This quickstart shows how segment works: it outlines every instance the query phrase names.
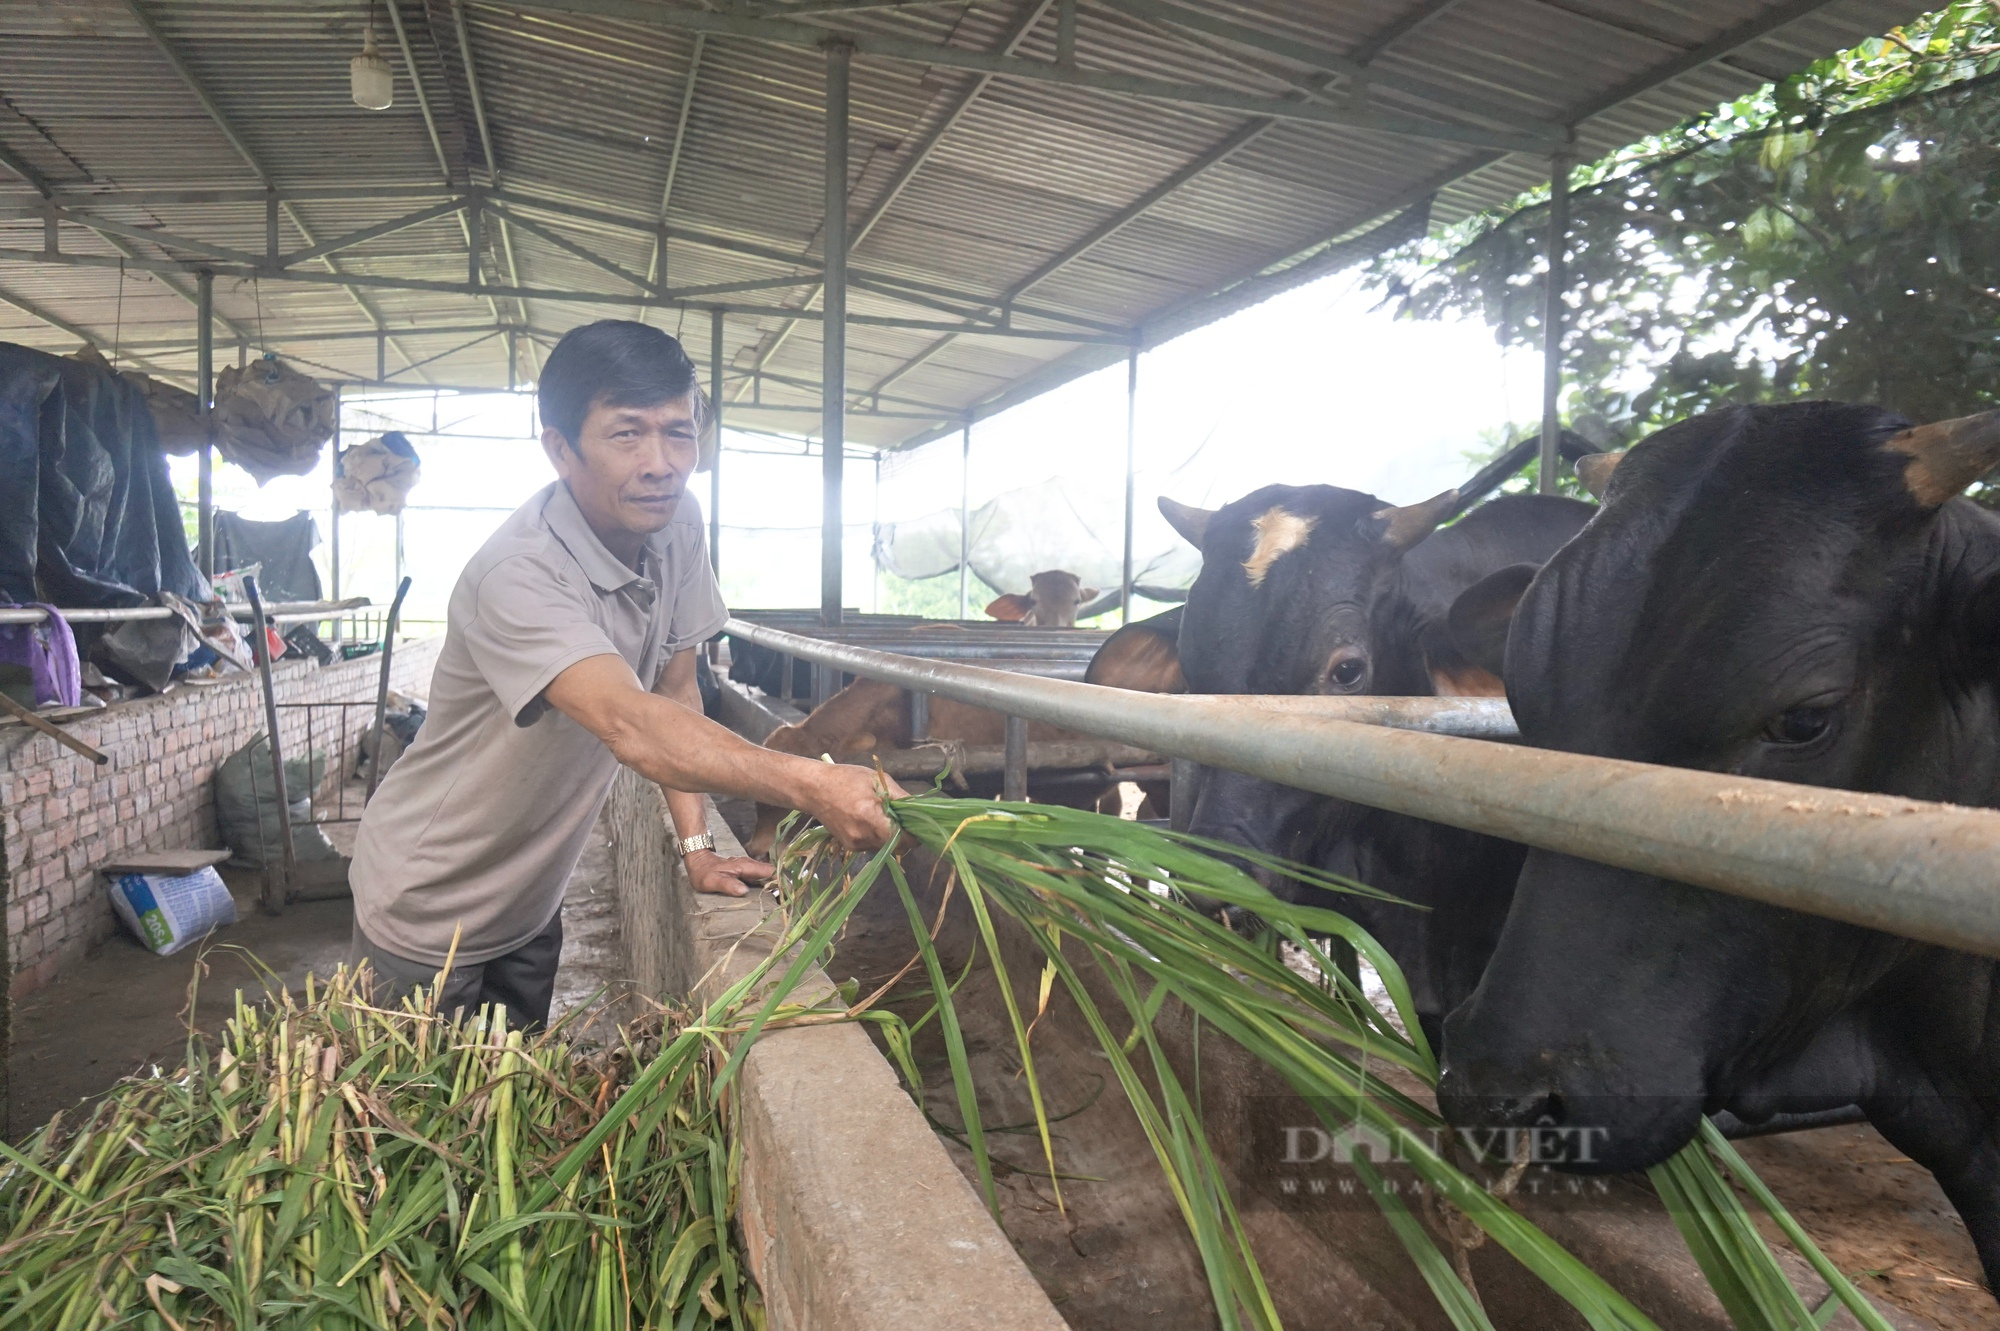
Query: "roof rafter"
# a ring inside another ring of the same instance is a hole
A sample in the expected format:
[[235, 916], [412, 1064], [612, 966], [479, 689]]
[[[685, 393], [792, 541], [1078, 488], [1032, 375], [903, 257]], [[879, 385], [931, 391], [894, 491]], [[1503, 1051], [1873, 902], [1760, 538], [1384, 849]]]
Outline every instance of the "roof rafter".
[[[1383, 220], [1502, 159], [1503, 154], [1488, 151], [1465, 158], [1360, 213], [1350, 215], [1313, 244], [1244, 269], [1203, 296], [1191, 298], [1152, 316], [1139, 329], [1139, 344], [1148, 347], [1184, 331], [1338, 269], [1338, 263], [1321, 262], [1326, 254], [1342, 255], [1356, 243], [1342, 241], [1368, 228], [1372, 234], [1393, 223]], [[1791, 0], [1651, 69], [1604, 94], [1577, 105], [1564, 116], [1571, 127], [1655, 89], [1831, 5], [1838, 0]], [[1123, 358], [1106, 347], [1084, 346], [968, 408], [968, 418], [980, 419]], [[919, 433], [897, 447], [915, 447], [948, 434], [954, 427]]]
[[[62, 317], [32, 301], [0, 287], [0, 302], [14, 307], [40, 321], [68, 334], [101, 351], [108, 349], [112, 345], [99, 335]], [[128, 359], [151, 370], [157, 375], [183, 377], [183, 372], [167, 370], [148, 359], [122, 348], [118, 350], [122, 358]]]
[[[1179, 83], [1141, 75], [1094, 70], [875, 33], [838, 30], [860, 55], [921, 65], [963, 69], [1013, 79], [1062, 85], [1115, 96], [1164, 101], [1398, 135], [1517, 151], [1546, 152], [1560, 144], [1559, 136], [1423, 120], [1368, 108], [1295, 101], [1216, 86]], [[665, 6], [638, 0], [513, 0], [519, 7], [594, 16], [769, 41], [792, 46], [816, 46], [830, 31], [822, 26]]]
[[658, 216], [660, 229], [655, 236], [648, 286], [653, 286], [661, 282], [666, 255], [666, 239], [665, 230], [680, 164], [706, 39], [706, 34], [696, 33], [692, 39], [690, 59], [684, 80]]
[[[228, 266], [203, 262], [198, 268], [216, 275], [324, 286], [508, 298], [516, 297], [566, 303], [711, 311], [762, 317], [821, 321], [823, 313], [782, 306], [759, 306], [683, 299], [670, 291], [657, 296], [602, 291], [525, 288], [373, 275], [289, 270], [273, 274], [260, 268]], [[1124, 347], [1132, 343], [1129, 335], [1029, 329], [992, 324], [955, 323], [849, 312], [850, 324], [927, 331], [947, 331], [998, 338], [1078, 344], [1099, 343]], [[142, 271], [183, 273], [196, 270], [196, 266], [176, 260], [118, 260], [106, 256], [48, 252], [44, 250], [0, 247], [0, 260], [59, 266], [113, 268], [123, 265]]]
[[1167, 0], [1103, 0], [1114, 9], [1199, 31], [1348, 79], [1402, 92], [1434, 113], [1506, 126], [1520, 133], [1560, 139], [1563, 127], [1529, 116], [1524, 116], [1405, 75], [1373, 69], [1350, 57]]
[[[449, 158], [445, 152], [422, 76], [415, 59], [401, 11], [401, 0], [385, 0], [397, 41], [429, 138], [437, 158], [443, 182], [449, 188], [453, 182], [453, 174]], [[473, 207], [459, 212], [458, 221], [470, 264], [470, 270], [475, 276], [482, 272], [484, 259], [479, 210], [476, 201]], [[497, 302], [489, 294], [485, 299], [489, 312], [497, 324], [500, 320]], [[431, 36], [434, 50], [437, 45], [425, 11], [425, 33]], [[408, 365], [405, 369], [416, 369], [417, 365]]]
[[[850, 256], [886, 214], [949, 133], [990, 84], [992, 75], [981, 75], [972, 80], [952, 98], [935, 123], [910, 148], [851, 235], [848, 248]], [[1055, 0], [1028, 0], [1015, 19], [989, 50], [1003, 56], [1011, 56], [1047, 13]], [[797, 326], [789, 322], [780, 328], [756, 358], [755, 369], [762, 371]], [[822, 291], [817, 285], [800, 304], [808, 308]], [[848, 273], [850, 283], [855, 279], [851, 267]]]
[[[487, 185], [491, 187], [499, 183], [499, 172], [466, 18], [464, 0], [452, 0], [453, 21], [487, 175]], [[509, 224], [505, 218], [500, 220], [501, 248], [511, 284], [521, 285]], [[516, 316], [523, 325], [530, 322], [532, 317], [525, 301], [516, 301]], [[510, 367], [510, 382], [514, 370]]]
[[[1280, 123], [1273, 117], [1256, 117], [1246, 122], [1102, 222], [1012, 285], [1001, 299], [1000, 309], [1007, 310], [1015, 299], [1125, 228], [1166, 198]], [[875, 395], [934, 358], [950, 344], [954, 335], [944, 334], [871, 386], [868, 396]], [[1322, 86], [1332, 79], [1328, 74], [1315, 77]]]
[[[200, 79], [138, 0], [126, 0], [127, 8], [218, 129], [268, 190], [275, 190], [278, 184]], [[293, 204], [280, 203], [287, 216], [309, 247], [319, 242]], [[350, 298], [379, 327], [386, 327], [384, 318], [356, 291], [348, 287]], [[343, 270], [334, 258], [327, 256], [321, 260], [332, 274], [341, 274]], [[389, 342], [406, 361], [410, 359], [393, 337]]]
[[1366, 67], [1388, 48], [1458, 6], [1464, 0], [1422, 0], [1407, 15], [1385, 26], [1356, 46], [1348, 55], [1358, 65]]

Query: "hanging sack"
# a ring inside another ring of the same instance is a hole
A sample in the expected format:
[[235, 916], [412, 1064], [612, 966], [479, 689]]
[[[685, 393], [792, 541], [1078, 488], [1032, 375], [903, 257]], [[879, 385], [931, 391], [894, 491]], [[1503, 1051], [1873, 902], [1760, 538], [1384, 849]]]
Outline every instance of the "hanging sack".
[[218, 378], [212, 415], [217, 427], [216, 445], [225, 458], [248, 470], [260, 485], [280, 474], [308, 475], [316, 468], [321, 450], [334, 434], [334, 393], [277, 360], [274, 354], [269, 354], [245, 367], [225, 368]]
[[333, 489], [335, 501], [342, 512], [370, 511], [387, 516], [402, 512], [411, 490], [420, 478], [420, 459], [404, 434], [392, 431], [340, 452], [337, 456]]

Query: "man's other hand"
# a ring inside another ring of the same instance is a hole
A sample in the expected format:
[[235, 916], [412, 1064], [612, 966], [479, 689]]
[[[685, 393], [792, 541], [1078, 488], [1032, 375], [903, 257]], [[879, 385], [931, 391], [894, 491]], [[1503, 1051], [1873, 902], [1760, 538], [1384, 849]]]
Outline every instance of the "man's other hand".
[[695, 892], [737, 897], [746, 896], [751, 890], [751, 884], [768, 881], [775, 872], [773, 866], [758, 860], [742, 857], [725, 858], [709, 850], [698, 850], [686, 857], [685, 866]]
[[893, 780], [861, 765], [819, 764], [813, 789], [798, 805], [828, 828], [839, 842], [850, 851], [876, 850], [893, 836], [895, 828], [884, 807], [884, 793], [877, 785], [885, 782], [887, 798], [907, 798], [907, 793]]

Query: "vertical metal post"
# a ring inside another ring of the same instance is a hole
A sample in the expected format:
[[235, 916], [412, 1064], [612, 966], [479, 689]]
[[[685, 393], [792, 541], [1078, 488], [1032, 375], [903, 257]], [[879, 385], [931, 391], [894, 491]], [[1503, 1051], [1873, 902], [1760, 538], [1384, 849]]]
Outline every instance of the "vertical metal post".
[[400, 510], [395, 516], [394, 547], [394, 575], [399, 583], [404, 578], [405, 554], [405, 514]]
[[717, 307], [711, 311], [710, 382], [710, 408], [713, 415], [715, 449], [710, 475], [709, 534], [709, 553], [713, 572], [719, 579], [720, 481], [723, 435], [724, 312]]
[[1201, 768], [1193, 761], [1180, 758], [1170, 758], [1169, 825], [1172, 830], [1185, 832], [1191, 827]]
[[378, 329], [376, 337], [376, 369], [375, 382], [379, 385], [386, 381], [386, 333]]
[[511, 393], [517, 390], [518, 384], [517, 372], [518, 362], [518, 334], [516, 329], [509, 327], [505, 335], [508, 361], [507, 372], [507, 389]]
[[266, 849], [263, 890], [263, 907], [270, 914], [282, 913], [293, 894], [297, 870], [287, 787], [265, 612], [255, 575], [247, 575], [241, 580], [253, 611], [251, 630], [253, 659], [261, 678], [268, 745], [277, 808], [276, 821], [281, 834], [278, 862], [273, 866]]
[[209, 435], [213, 388], [213, 331], [212, 327], [213, 273], [202, 269], [197, 278], [197, 379], [198, 411], [203, 427], [198, 469], [198, 557], [200, 570], [205, 577], [214, 577], [213, 445]]
[[1025, 719], [1011, 715], [1005, 718], [1002, 799], [1009, 801], [1019, 802], [1027, 799], [1027, 723]]
[[482, 285], [483, 210], [479, 196], [475, 190], [465, 214], [468, 233], [468, 257], [467, 284], [476, 287]]
[[872, 541], [881, 524], [881, 492], [883, 455], [879, 450], [874, 457], [873, 491], [871, 517], [871, 586], [870, 613], [879, 613], [881, 570], [879, 562], [872, 558]]
[[969, 464], [972, 423], [968, 420], [964, 426], [962, 438], [961, 535], [959, 574], [958, 619], [963, 620], [968, 617], [969, 564]]
[[1136, 395], [1138, 380], [1139, 350], [1136, 346], [1131, 349], [1128, 360], [1128, 401], [1124, 504], [1123, 558], [1121, 592], [1121, 624], [1130, 624], [1134, 574], [1135, 466], [1136, 440]]
[[1072, 68], [1075, 64], [1076, 0], [1059, 0], [1056, 46], [1056, 64]]
[[[340, 384], [334, 386], [334, 424], [331, 473], [333, 479], [329, 497], [330, 512], [329, 539], [331, 583], [331, 599], [337, 602], [341, 599], [342, 569], [341, 565], [339, 488], [338, 483], [342, 442], [342, 397]], [[332, 642], [337, 646], [343, 639], [344, 620], [336, 617], [332, 622]]]
[[385, 724], [387, 700], [391, 679], [394, 639], [398, 628], [401, 608], [411, 584], [409, 577], [399, 577], [398, 586], [385, 622], [382, 644], [377, 697], [373, 727], [373, 752], [364, 804], [374, 796], [383, 768], [382, 736]]
[[1544, 359], [1543, 408], [1538, 467], [1538, 492], [1551, 495], [1557, 492], [1560, 432], [1558, 412], [1562, 366], [1561, 352], [1565, 320], [1563, 297], [1567, 286], [1566, 266], [1570, 207], [1569, 186], [1570, 160], [1560, 153], [1552, 158], [1550, 214], [1546, 243], [1547, 263], [1544, 310]]
[[265, 202], [265, 235], [266, 263], [274, 270], [278, 268], [280, 257], [279, 198], [275, 188], [267, 188]]
[[821, 616], [824, 625], [841, 623], [843, 599], [842, 581], [845, 371], [849, 92], [852, 46], [842, 39], [829, 39], [825, 45], [825, 191], [822, 398], [823, 486]]
[[914, 689], [907, 692], [910, 741], [913, 745], [926, 742], [930, 737], [930, 709], [931, 693]]

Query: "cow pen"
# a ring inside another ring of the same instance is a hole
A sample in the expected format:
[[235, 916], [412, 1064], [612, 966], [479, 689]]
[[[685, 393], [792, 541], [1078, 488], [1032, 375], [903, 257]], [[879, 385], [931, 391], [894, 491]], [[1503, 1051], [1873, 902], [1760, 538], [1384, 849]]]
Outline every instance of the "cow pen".
[[[706, 556], [721, 575], [776, 559], [724, 478], [766, 439], [814, 459], [813, 604], [798, 611], [731, 606], [730, 651], [770, 672], [757, 689], [722, 682], [720, 719], [755, 742], [863, 679], [907, 689], [910, 746], [879, 761], [905, 785], [972, 776], [1009, 800], [1112, 781], [1171, 792], [1169, 820], [1184, 827], [1203, 767], [1218, 768], [1987, 956], [2000, 956], [2000, 813], [1527, 749], [1503, 699], [1174, 695], [1113, 691], [1083, 681], [1109, 630], [998, 627], [975, 620], [974, 430], [1093, 372], [1121, 380], [1123, 425], [1095, 442], [1123, 466], [1100, 584], [1126, 624], [1149, 589], [1135, 554], [1144, 355], [1185, 334], [1541, 188], [1550, 191], [1538, 425], [1464, 486], [1454, 517], [1536, 461], [1544, 494], [1591, 445], [1562, 428], [1572, 173], [1922, 12], [1907, 0], [1693, 0], [1637, 6], [1563, 0], [536, 0], [73, 0], [11, 8], [0, 32], [0, 344], [52, 363], [72, 352], [184, 392], [201, 435], [180, 497], [199, 574], [213, 576], [234, 459], [217, 443], [218, 377], [279, 362], [332, 393], [333, 450], [391, 428], [398, 394], [427, 394], [438, 448], [527, 444], [440, 427], [438, 401], [501, 394], [525, 422], [543, 362], [567, 333], [598, 318], [632, 319], [675, 336], [696, 366], [715, 443], [687, 490], [705, 505]], [[388, 692], [424, 699], [440, 652], [444, 598], [458, 573], [406, 555], [406, 526], [342, 507], [337, 476], [310, 503], [329, 522], [325, 599], [273, 600], [270, 623], [328, 627], [334, 658], [0, 724], [6, 918], [0, 937], [0, 1130], [9, 1142], [132, 1070], [174, 1067], [193, 1031], [228, 1019], [230, 986], [302, 992], [345, 959], [350, 903], [247, 892], [206, 987], [118, 936], [100, 869], [217, 843], [215, 774], [268, 727], [293, 749], [380, 747]], [[1172, 1194], [1091, 1047], [1057, 1013], [1039, 1034], [1080, 1179], [1071, 1209], [1046, 1204], [1017, 1158], [1005, 1215], [983, 1206], [935, 1077], [927, 1095], [858, 1023], [799, 1024], [756, 1041], [730, 1094], [741, 1175], [734, 1235], [775, 1330], [1207, 1331], [1214, 1308]], [[713, 1001], [762, 957], [781, 904], [694, 893], [656, 786], [621, 770], [566, 899], [579, 1007], [599, 979], [640, 1005]], [[956, 621], [859, 613], [849, 468], [929, 447], [955, 490]], [[1374, 1211], [1291, 1218], [1271, 1207], [1249, 1219], [1293, 1326], [1342, 1308], [1357, 1325], [1443, 1327], [1438, 1301]], [[1725, 1331], [1722, 1307], [1651, 1195], [1576, 1214], [1524, 1198], [1521, 1210], [1673, 1331]], [[1219, 1152], [1247, 1158], [1248, 1123], [1284, 1091], [1272, 1073], [1170, 1003], [1158, 1034], [1175, 1065], [1191, 1068]], [[797, 999], [844, 1004], [853, 980], [909, 970], [902, 920], [861, 913]], [[1456, 1251], [1498, 1327], [1580, 1326], [1575, 1314], [1502, 1251]], [[175, 618], [163, 595], [77, 605], [34, 584], [1, 597], [0, 626], [35, 628], [57, 613], [90, 632]], [[1030, 1122], [999, 1005], [968, 997], [963, 1018], [1011, 1133]], [[939, 740], [929, 722], [935, 698], [1003, 716], [999, 743]], [[512, 508], [461, 495], [409, 507], [407, 525], [498, 522]], [[919, 883], [940, 949], [971, 971], [967, 921]], [[135, 1314], [187, 1312], [179, 1283], [144, 1271]], [[334, 841], [352, 850], [348, 770], [336, 774]], [[379, 617], [412, 576], [432, 609]], [[1041, 958], [1009, 935], [1009, 965], [1032, 981]], [[1803, 1291], [1816, 1277], [1787, 1250], [1785, 1273]], [[742, 849], [712, 806], [720, 848]]]

